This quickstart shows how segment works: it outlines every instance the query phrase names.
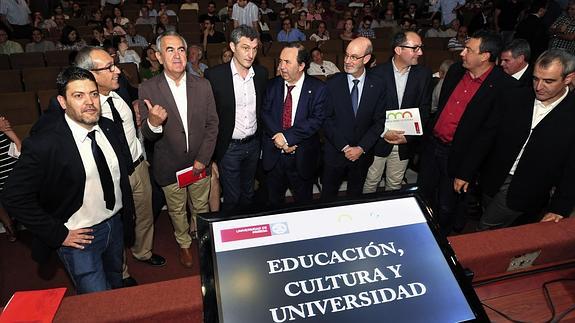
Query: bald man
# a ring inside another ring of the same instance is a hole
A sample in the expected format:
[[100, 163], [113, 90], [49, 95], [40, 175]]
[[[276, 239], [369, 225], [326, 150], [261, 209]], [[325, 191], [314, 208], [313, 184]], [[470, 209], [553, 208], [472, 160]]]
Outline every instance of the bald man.
[[344, 72], [335, 74], [327, 81], [328, 97], [326, 108], [326, 120], [324, 124], [324, 132], [326, 139], [324, 154], [324, 168], [322, 182], [322, 198], [329, 199], [337, 196], [342, 181], [347, 177], [347, 196], [361, 196], [369, 163], [366, 153], [373, 148], [383, 130], [385, 115], [384, 107], [385, 87], [381, 78], [367, 72], [365, 65], [369, 62], [373, 48], [370, 40], [364, 37], [359, 37], [350, 42], [346, 49], [344, 59]]

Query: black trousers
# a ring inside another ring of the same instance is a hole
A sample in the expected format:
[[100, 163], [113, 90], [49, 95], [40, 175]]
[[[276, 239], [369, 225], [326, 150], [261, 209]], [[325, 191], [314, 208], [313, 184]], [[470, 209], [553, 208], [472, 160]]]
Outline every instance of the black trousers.
[[313, 177], [306, 179], [299, 174], [296, 164], [296, 159], [294, 154], [282, 154], [274, 167], [267, 173], [267, 186], [269, 194], [269, 203], [273, 206], [282, 204], [284, 202], [286, 190], [290, 189], [295, 202], [311, 201], [313, 198]]
[[362, 195], [363, 189], [367, 174], [368, 169], [371, 164], [373, 158], [370, 158], [365, 154], [354, 162], [348, 160], [345, 165], [339, 166], [334, 166], [324, 159], [324, 167], [322, 177], [322, 199], [332, 199], [337, 197], [339, 189], [343, 181], [347, 176], [347, 196], [356, 197]]

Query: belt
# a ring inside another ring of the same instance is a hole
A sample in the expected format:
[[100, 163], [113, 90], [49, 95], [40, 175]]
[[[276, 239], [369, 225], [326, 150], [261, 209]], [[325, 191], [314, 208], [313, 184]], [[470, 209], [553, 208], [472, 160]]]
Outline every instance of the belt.
[[133, 162], [133, 166], [134, 168], [138, 167], [140, 163], [144, 161], [144, 157], [142, 154], [137, 160]]
[[236, 144], [242, 144], [247, 143], [254, 139], [256, 136], [254, 133], [253, 135], [247, 136], [243, 138], [239, 139], [231, 139], [231, 141], [229, 142]]

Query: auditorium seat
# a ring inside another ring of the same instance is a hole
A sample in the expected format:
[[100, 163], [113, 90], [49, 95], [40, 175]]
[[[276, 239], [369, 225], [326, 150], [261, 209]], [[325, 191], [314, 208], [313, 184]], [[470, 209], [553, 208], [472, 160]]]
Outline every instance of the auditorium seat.
[[179, 22], [182, 23], [198, 23], [198, 11], [194, 10], [183, 10], [178, 13], [179, 17]]
[[5, 116], [10, 122], [16, 133], [22, 138], [26, 137], [31, 127], [37, 120], [39, 115], [36, 94], [33, 92], [21, 92], [17, 93], [4, 93], [0, 94], [0, 102], [7, 102], [7, 104], [0, 105], [0, 115]]
[[140, 81], [139, 77], [138, 68], [136, 64], [134, 63], [119, 63], [117, 65], [128, 80], [131, 85], [137, 88]]
[[425, 48], [425, 50], [431, 49], [444, 50], [447, 48], [447, 44], [449, 40], [449, 38], [445, 37], [434, 37], [430, 38], [424, 38], [423, 41]]
[[423, 57], [423, 62], [419, 62], [432, 69], [433, 72], [437, 72], [442, 62], [447, 59], [452, 59], [455, 61], [459, 60], [457, 55], [452, 52], [446, 50], [430, 49], [425, 49]]
[[270, 56], [260, 56], [262, 57], [257, 57], [257, 61], [256, 64], [260, 65], [266, 68], [268, 72], [268, 76], [270, 79], [275, 77], [276, 66], [275, 65], [275, 58]]
[[55, 50], [53, 51], [48, 51], [44, 52], [44, 56], [46, 61], [46, 66], [59, 67], [64, 67], [69, 65], [69, 59], [70, 53], [73, 51], [67, 50]]
[[[377, 43], [381, 41], [379, 40], [385, 40], [389, 39], [390, 40], [392, 39], [394, 34], [393, 29], [393, 27], [384, 27], [380, 28], [376, 28], [374, 29], [376, 38], [376, 41], [373, 43]], [[391, 46], [391, 45], [392, 44], [388, 45]]]
[[44, 67], [42, 68], [28, 68], [22, 70], [22, 81], [24, 85], [25, 91], [32, 91], [34, 92], [38, 90], [52, 89], [56, 89], [56, 81], [57, 77], [61, 70], [61, 67]]
[[192, 44], [199, 44], [200, 42], [201, 33], [198, 31], [182, 31], [184, 32], [180, 32], [180, 34], [186, 41], [188, 45], [188, 46]]
[[19, 53], [10, 55], [10, 63], [12, 69], [20, 69], [36, 67], [45, 67], [44, 57], [43, 53], [39, 52], [30, 52], [28, 53]]
[[207, 47], [206, 52], [204, 56], [210, 58], [220, 58], [223, 48], [225, 48], [229, 45], [226, 43], [210, 43], [212, 44], [207, 44]]
[[[331, 62], [335, 64], [339, 69], [340, 65], [340, 61], [339, 60], [340, 54], [338, 54], [334, 52], [323, 52], [322, 50], [323, 55], [323, 59]], [[343, 60], [341, 60], [341, 63], [343, 63]], [[343, 55], [340, 56], [343, 58]]]
[[45, 90], [38, 90], [37, 93], [38, 101], [41, 113], [45, 112], [48, 108], [49, 104], [51, 98], [57, 96], [58, 94], [56, 89], [49, 89]]
[[[333, 38], [332, 39], [325, 41], [321, 43], [320, 47], [324, 53], [331, 52], [338, 54], [343, 52], [344, 47], [343, 46], [342, 40]], [[331, 37], [335, 37], [338, 35], [331, 35]]]
[[21, 74], [20, 70], [0, 70], [0, 93], [21, 92], [23, 89], [21, 79]]
[[[178, 25], [178, 30], [181, 32], [201, 32], [200, 24], [196, 22], [197, 23], [191, 22], [180, 22]], [[195, 41], [199, 41], [199, 38], [198, 40]]]
[[9, 55], [5, 54], [0, 54], [0, 70], [8, 70], [11, 68], [10, 63]]
[[273, 41], [265, 53], [265, 56], [273, 58], [279, 57], [279, 55], [284, 46], [284, 44], [280, 42], [274, 41]]
[[153, 29], [151, 25], [143, 24], [137, 24], [139, 25], [135, 25], [136, 31], [136, 33], [146, 38], [146, 39], [150, 39], [149, 37], [154, 34]]

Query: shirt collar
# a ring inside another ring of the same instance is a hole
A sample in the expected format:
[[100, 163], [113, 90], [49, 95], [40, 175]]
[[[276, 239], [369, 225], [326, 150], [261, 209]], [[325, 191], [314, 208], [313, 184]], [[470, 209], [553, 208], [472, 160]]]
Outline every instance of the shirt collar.
[[529, 64], [527, 64], [524, 68], [512, 75], [512, 77], [513, 77], [517, 80], [519, 80], [524, 74], [529, 66]]
[[[167, 75], [165, 71], [164, 74], [164, 75], [170, 87], [179, 87], [177, 84], [176, 86], [176, 82]], [[183, 84], [186, 84], [187, 77], [187, 73], [185, 71], [183, 75], [183, 76], [180, 81], [180, 86]]]
[[78, 124], [76, 121], [72, 120], [69, 116], [65, 114], [65, 120], [67, 123], [71, 131], [75, 141], [79, 143], [83, 143], [86, 140], [88, 133], [94, 130], [101, 132], [102, 132], [101, 128], [97, 124], [90, 129], [87, 129]]
[[477, 82], [480, 84], [482, 84], [489, 75], [493, 69], [494, 67], [495, 66], [491, 66], [490, 68], [481, 75], [479, 77], [475, 78], [472, 77], [470, 72], [468, 70], [466, 73], [473, 82]]
[[108, 98], [112, 97], [114, 99], [120, 99], [119, 95], [115, 92], [114, 91], [110, 91], [108, 95], [103, 95], [105, 94], [100, 93], [100, 101], [102, 104], [108, 100]]
[[[241, 77], [237, 68], [234, 62], [234, 61], [233, 57], [231, 61], [230, 60], [231, 73], [232, 71], [232, 76], [237, 75]], [[253, 68], [253, 66], [250, 66], [246, 79], [248, 79], [254, 76], [255, 76], [255, 72]]]
[[411, 69], [411, 65], [410, 65], [402, 72], [398, 69], [395, 63], [395, 59], [396, 58], [392, 57], [392, 65], [395, 73], [402, 75], [409, 73], [410, 69]]
[[365, 79], [366, 75], [366, 70], [365, 68], [361, 76], [357, 78], [356, 78], [352, 75], [348, 73], [347, 75], [348, 83], [350, 83], [351, 84], [354, 79], [358, 79], [362, 84]]
[[567, 87], [564, 88], [564, 93], [559, 99], [547, 106], [545, 106], [542, 102], [537, 99], [535, 99], [535, 105], [538, 106], [542, 107], [548, 110], [550, 110], [554, 108], [563, 101], [563, 99], [567, 96], [569, 92], [569, 88]]
[[[303, 73], [299, 80], [295, 83], [295, 88], [300, 89], [301, 89], [304, 81], [305, 75], [305, 73]], [[288, 81], [287, 83], [284, 79], [284, 82], [285, 86], [289, 86]]]

